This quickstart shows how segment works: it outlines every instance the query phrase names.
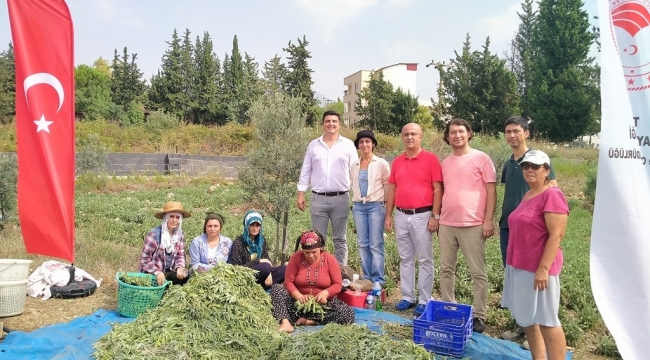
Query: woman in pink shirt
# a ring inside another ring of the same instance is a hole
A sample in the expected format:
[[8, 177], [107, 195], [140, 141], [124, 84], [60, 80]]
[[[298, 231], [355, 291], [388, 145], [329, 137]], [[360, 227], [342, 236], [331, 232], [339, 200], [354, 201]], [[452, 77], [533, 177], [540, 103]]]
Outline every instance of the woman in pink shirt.
[[[304, 232], [298, 237], [295, 252], [291, 257], [287, 265], [284, 284], [274, 284], [271, 289], [272, 311], [274, 316], [280, 324], [279, 331], [291, 332], [294, 330], [293, 323], [297, 326], [304, 325], [308, 326], [328, 323], [349, 324], [354, 322], [355, 317], [352, 309], [335, 296], [342, 290], [342, 279], [340, 267], [335, 257], [324, 250], [325, 244], [324, 238], [317, 230], [309, 230]], [[310, 297], [314, 297], [316, 301], [324, 306], [325, 314], [323, 318], [318, 314], [302, 314], [301, 318], [297, 313], [296, 302], [304, 303], [308, 301]], [[299, 246], [302, 250], [298, 251]]]
[[560, 189], [549, 184], [550, 159], [544, 152], [531, 149], [520, 162], [525, 181], [531, 186], [519, 206], [509, 215], [508, 224], [510, 229], [506, 260], [506, 268], [502, 301], [502, 306], [509, 308], [517, 323], [524, 328], [533, 359], [544, 359], [555, 360], [566, 359], [566, 339], [558, 317], [560, 297], [559, 275], [563, 264], [563, 255], [559, 244], [565, 233], [568, 220], [569, 209], [567, 201]]

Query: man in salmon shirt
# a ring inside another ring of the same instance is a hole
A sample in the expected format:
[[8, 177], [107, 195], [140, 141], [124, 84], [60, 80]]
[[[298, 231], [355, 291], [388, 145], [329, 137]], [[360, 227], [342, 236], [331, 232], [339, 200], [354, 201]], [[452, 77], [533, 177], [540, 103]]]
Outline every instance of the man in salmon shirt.
[[491, 159], [487, 154], [468, 146], [473, 134], [470, 124], [464, 119], [456, 118], [447, 123], [444, 133], [444, 141], [453, 147], [453, 153], [442, 162], [442, 170], [444, 182], [444, 191], [439, 233], [440, 249], [440, 284], [443, 302], [455, 302], [455, 278], [458, 250], [461, 249], [467, 262], [472, 277], [474, 304], [473, 331], [480, 333], [484, 332], [487, 308], [488, 284], [485, 250], [485, 240], [494, 234], [493, 218], [496, 204], [496, 171]]
[[[395, 305], [397, 311], [405, 311], [415, 306], [415, 315], [419, 316], [425, 311], [427, 302], [432, 294], [434, 282], [434, 267], [432, 233], [438, 230], [442, 197], [442, 174], [440, 164], [436, 155], [421, 148], [422, 130], [418, 124], [410, 123], [403, 127], [401, 137], [406, 151], [395, 158], [392, 163], [386, 207], [385, 228], [390, 231], [393, 227], [393, 207], [397, 209], [395, 216], [395, 230], [398, 253], [400, 257], [400, 288], [402, 300]], [[418, 286], [418, 298], [415, 297], [415, 263], [416, 255], [419, 263]]]

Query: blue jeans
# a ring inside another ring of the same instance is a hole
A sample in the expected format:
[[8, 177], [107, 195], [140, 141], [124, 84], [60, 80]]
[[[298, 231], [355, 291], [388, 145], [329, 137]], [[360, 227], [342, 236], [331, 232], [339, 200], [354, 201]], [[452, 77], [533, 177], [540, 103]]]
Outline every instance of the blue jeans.
[[384, 270], [385, 255], [384, 252], [384, 233], [385, 207], [382, 202], [369, 202], [365, 203], [359, 202], [354, 202], [353, 207], [353, 216], [355, 224], [364, 279], [368, 279], [374, 282], [379, 281], [382, 285], [385, 283]]
[[506, 260], [508, 243], [509, 232], [509, 228], [500, 228], [500, 247], [503, 265], [505, 269], [506, 264]]

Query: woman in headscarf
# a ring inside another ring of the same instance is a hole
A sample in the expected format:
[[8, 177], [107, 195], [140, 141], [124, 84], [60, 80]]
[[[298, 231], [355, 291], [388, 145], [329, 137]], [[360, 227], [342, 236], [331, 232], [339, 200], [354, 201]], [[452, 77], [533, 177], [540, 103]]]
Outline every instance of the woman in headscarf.
[[188, 218], [192, 215], [183, 209], [183, 205], [179, 202], [167, 202], [164, 206], [163, 210], [154, 214], [155, 218], [162, 219], [162, 224], [153, 229], [145, 236], [143, 249], [140, 258], [140, 272], [156, 275], [158, 285], [162, 285], [166, 280], [170, 280], [174, 284], [184, 284], [187, 280], [187, 270], [185, 267], [185, 238], [182, 228], [182, 223], [184, 218]]
[[[284, 284], [274, 284], [271, 290], [272, 311], [275, 318], [280, 324], [279, 331], [290, 332], [294, 330], [293, 325], [299, 326], [303, 325], [308, 326], [331, 323], [348, 324], [353, 323], [355, 319], [354, 311], [346, 304], [335, 296], [342, 291], [342, 277], [340, 267], [335, 257], [325, 251], [325, 239], [317, 230], [309, 230], [304, 232], [298, 237], [295, 251], [288, 262]], [[297, 315], [297, 302], [304, 303], [308, 301], [314, 296], [316, 302], [323, 305], [324, 314], [309, 313]], [[299, 247], [303, 250], [298, 251]]]
[[274, 267], [269, 257], [267, 242], [263, 234], [262, 217], [260, 213], [254, 210], [250, 210], [245, 215], [243, 221], [244, 228], [243, 234], [234, 240], [228, 260], [229, 264], [244, 266], [258, 271], [257, 278], [257, 282], [265, 288], [269, 288], [274, 284], [281, 283], [284, 281], [286, 266], [282, 265]]
[[218, 263], [227, 261], [233, 243], [231, 239], [221, 234], [222, 229], [225, 224], [225, 219], [219, 214], [210, 211], [205, 218], [204, 227], [204, 234], [194, 238], [190, 246], [191, 269], [196, 272], [203, 272], [211, 268]]

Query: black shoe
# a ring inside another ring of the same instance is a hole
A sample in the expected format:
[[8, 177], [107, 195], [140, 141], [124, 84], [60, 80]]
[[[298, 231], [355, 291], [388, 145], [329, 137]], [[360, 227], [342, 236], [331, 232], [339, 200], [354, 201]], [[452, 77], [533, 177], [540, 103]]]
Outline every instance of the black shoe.
[[473, 320], [473, 331], [478, 333], [482, 333], [485, 329], [485, 323], [484, 319], [477, 317], [476, 316]]

